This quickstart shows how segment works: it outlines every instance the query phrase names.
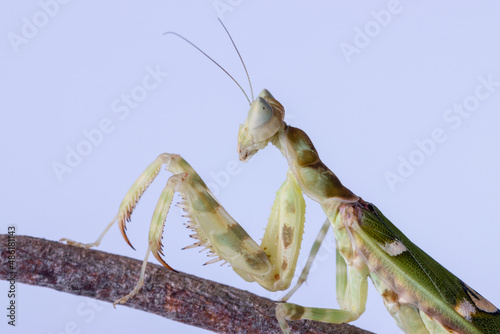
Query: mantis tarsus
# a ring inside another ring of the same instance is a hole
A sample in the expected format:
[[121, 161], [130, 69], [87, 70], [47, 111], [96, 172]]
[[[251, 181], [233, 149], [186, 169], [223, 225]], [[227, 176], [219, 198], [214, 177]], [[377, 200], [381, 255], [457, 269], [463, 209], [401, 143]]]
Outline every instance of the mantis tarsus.
[[[183, 199], [178, 205], [186, 212], [187, 226], [195, 232], [191, 236], [197, 240], [191, 247], [206, 247], [214, 258], [207, 263], [224, 261], [229, 263], [237, 274], [247, 281], [255, 281], [269, 291], [280, 291], [289, 288], [294, 274], [301, 242], [305, 218], [305, 205], [303, 193], [320, 204], [328, 219], [312, 249], [317, 250], [328, 227], [332, 226], [337, 243], [337, 297], [341, 310], [305, 307], [286, 302], [295, 288], [277, 304], [276, 315], [283, 332], [289, 333], [288, 320], [309, 319], [334, 323], [350, 322], [358, 318], [364, 312], [367, 295], [367, 277], [371, 279], [398, 326], [407, 333], [500, 333], [500, 311], [482, 296], [448, 271], [415, 245], [381, 213], [375, 205], [365, 201], [343, 185], [334, 173], [323, 164], [306, 132], [284, 123], [285, 109], [265, 88], [251, 104], [247, 117], [238, 134], [238, 152], [241, 161], [247, 161], [271, 142], [288, 161], [289, 168], [286, 178], [277, 194], [260, 247], [226, 211], [193, 168], [180, 155], [163, 153], [142, 173], [129, 190], [121, 204], [117, 215], [94, 244], [83, 244], [65, 239], [69, 244], [85, 247], [98, 246], [108, 230], [117, 220], [124, 239], [131, 245], [125, 232], [125, 225], [140, 197], [158, 174], [163, 164], [172, 173], [154, 211], [149, 233], [149, 243], [138, 283], [133, 291], [114, 303], [124, 303], [142, 288], [147, 261], [150, 251], [167, 268], [172, 269], [163, 259], [161, 239], [165, 220], [175, 192], [179, 193]], [[307, 267], [297, 286], [307, 277]]]

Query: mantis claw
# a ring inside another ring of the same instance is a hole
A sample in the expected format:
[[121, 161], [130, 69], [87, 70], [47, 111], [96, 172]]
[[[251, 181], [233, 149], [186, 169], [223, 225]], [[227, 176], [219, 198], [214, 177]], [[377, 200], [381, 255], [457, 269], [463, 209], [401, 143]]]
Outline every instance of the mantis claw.
[[86, 244], [74, 241], [70, 239], [64, 238], [59, 239], [60, 242], [65, 242], [67, 245], [84, 248], [88, 249], [92, 247], [97, 246], [96, 243], [86, 243]]
[[85, 243], [76, 242], [70, 239], [64, 238], [62, 238], [58, 241], [65, 242], [69, 245], [88, 249], [92, 247], [96, 247], [98, 246], [109, 229], [114, 223], [117, 219], [118, 216], [115, 216], [113, 219], [107, 226], [98, 238], [94, 243]]
[[[131, 243], [126, 233], [126, 229], [125, 220], [121, 216], [118, 223], [119, 227], [119, 229], [124, 239], [131, 248], [135, 250], [135, 248]], [[130, 218], [128, 218], [127, 221], [130, 221]]]

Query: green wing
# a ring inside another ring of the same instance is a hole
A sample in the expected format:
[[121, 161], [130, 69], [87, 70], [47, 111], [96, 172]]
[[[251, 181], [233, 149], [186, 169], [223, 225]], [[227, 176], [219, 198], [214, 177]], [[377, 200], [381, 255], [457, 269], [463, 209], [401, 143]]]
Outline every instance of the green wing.
[[[362, 215], [359, 234], [363, 240], [379, 258], [383, 258], [385, 272], [390, 272], [393, 276], [397, 271], [400, 276], [403, 272], [408, 278], [403, 280], [408, 290], [415, 291], [426, 297], [424, 302], [437, 311], [430, 315], [441, 315], [441, 318], [450, 319], [448, 323], [464, 328], [471, 327], [461, 319], [463, 319], [474, 327], [478, 333], [487, 333], [496, 334], [500, 333], [500, 311], [492, 304], [445, 268], [414, 244], [397, 228], [371, 203], [361, 207]], [[456, 317], [457, 313], [461, 318], [457, 325]], [[461, 307], [461, 312], [455, 311]], [[391, 248], [394, 244], [396, 248]]]

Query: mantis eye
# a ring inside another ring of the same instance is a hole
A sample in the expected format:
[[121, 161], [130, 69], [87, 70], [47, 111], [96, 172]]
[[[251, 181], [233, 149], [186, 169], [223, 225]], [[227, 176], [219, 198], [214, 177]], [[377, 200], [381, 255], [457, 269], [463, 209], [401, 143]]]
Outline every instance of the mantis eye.
[[241, 161], [246, 161], [259, 150], [267, 146], [269, 141], [279, 130], [283, 122], [283, 111], [275, 110], [273, 106], [274, 97], [265, 88], [254, 101], [251, 106], [246, 120], [244, 125], [240, 126], [240, 130], [238, 136], [238, 150]]
[[261, 142], [270, 138], [278, 131], [281, 125], [281, 120], [279, 115], [275, 114], [272, 107], [265, 99], [260, 96], [258, 96], [254, 102], [253, 102], [248, 114], [247, 121], [249, 134], [252, 138], [254, 143]]

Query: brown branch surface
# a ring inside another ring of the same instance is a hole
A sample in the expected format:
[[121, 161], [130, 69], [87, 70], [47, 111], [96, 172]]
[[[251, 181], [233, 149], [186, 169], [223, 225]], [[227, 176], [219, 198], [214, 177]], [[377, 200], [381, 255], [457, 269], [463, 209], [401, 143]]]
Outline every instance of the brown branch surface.
[[[280, 328], [274, 316], [275, 303], [271, 300], [228, 286], [183, 273], [171, 272], [160, 266], [149, 263], [147, 268], [144, 288], [124, 305], [130, 307], [159, 315], [166, 318], [220, 333], [281, 333]], [[69, 246], [62, 243], [26, 236], [15, 236], [16, 250], [16, 282], [52, 288], [56, 290], [89, 297], [108, 302], [113, 302], [131, 291], [134, 287], [141, 268], [141, 261], [108, 253]], [[290, 323], [294, 333], [322, 333], [363, 334], [372, 333], [347, 324], [336, 325], [304, 320]], [[0, 235], [0, 279], [5, 280], [9, 278], [7, 235]]]

